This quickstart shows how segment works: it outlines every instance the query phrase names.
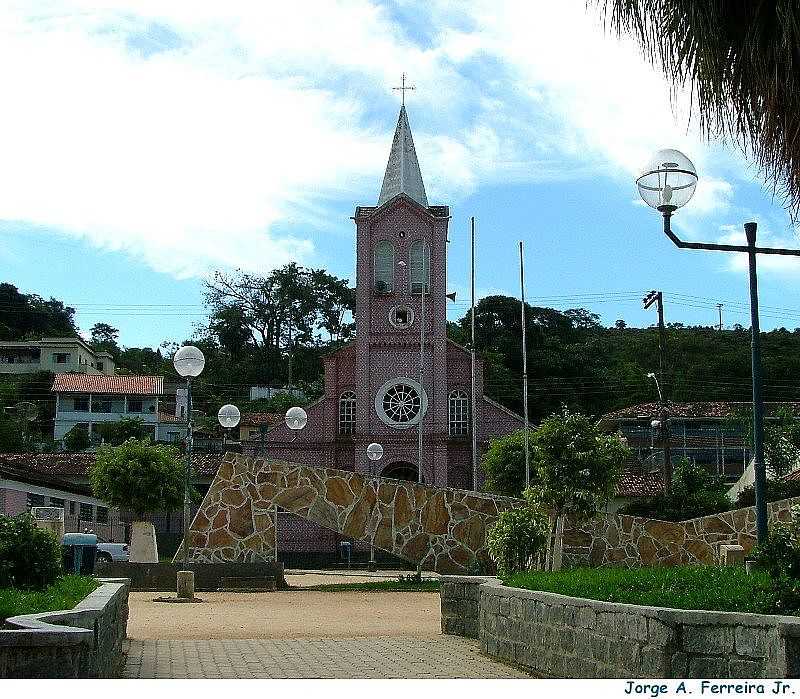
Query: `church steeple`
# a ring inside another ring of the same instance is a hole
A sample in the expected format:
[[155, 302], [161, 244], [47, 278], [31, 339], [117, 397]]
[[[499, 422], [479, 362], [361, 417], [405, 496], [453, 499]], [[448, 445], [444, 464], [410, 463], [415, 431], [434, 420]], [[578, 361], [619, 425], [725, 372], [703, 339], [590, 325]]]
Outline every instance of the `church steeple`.
[[426, 193], [404, 104], [401, 108], [378, 202], [379, 207], [397, 195], [403, 193], [424, 207], [428, 206]]

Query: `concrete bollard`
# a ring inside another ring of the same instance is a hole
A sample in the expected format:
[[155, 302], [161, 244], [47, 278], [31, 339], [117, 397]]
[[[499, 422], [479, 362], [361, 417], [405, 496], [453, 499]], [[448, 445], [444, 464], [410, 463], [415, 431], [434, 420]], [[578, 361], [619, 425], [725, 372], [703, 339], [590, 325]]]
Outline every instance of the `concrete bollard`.
[[194, 571], [177, 571], [177, 597], [180, 599], [194, 599]]

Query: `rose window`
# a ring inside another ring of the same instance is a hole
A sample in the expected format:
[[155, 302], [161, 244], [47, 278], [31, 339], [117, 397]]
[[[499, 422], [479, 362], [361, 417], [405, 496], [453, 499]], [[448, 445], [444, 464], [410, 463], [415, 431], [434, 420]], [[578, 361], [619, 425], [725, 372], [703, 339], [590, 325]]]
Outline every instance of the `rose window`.
[[421, 419], [427, 408], [427, 397], [423, 389], [416, 381], [406, 378], [388, 381], [377, 393], [375, 397], [375, 406], [376, 412], [383, 422], [392, 427], [399, 428], [405, 428], [415, 424]]

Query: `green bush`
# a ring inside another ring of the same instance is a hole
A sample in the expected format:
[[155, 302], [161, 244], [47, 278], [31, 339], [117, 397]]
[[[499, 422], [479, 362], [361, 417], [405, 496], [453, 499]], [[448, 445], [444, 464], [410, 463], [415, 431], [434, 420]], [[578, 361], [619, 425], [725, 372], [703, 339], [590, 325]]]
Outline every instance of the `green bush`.
[[742, 566], [679, 566], [674, 567], [629, 569], [619, 568], [581, 568], [555, 572], [532, 571], [504, 577], [504, 582], [507, 586], [550, 592], [575, 597], [610, 602], [670, 608], [771, 614], [782, 613], [778, 598], [767, 574], [761, 570], [748, 575]]
[[[782, 480], [766, 480], [766, 490], [765, 494], [767, 503], [800, 496], [800, 480], [783, 481]], [[748, 486], [741, 491], [737, 497], [736, 504], [737, 508], [749, 507], [755, 505], [755, 493], [754, 486]]]
[[537, 556], [546, 546], [548, 534], [548, 516], [538, 508], [530, 505], [502, 512], [488, 533], [486, 541], [490, 556], [497, 566], [500, 573], [505, 575], [529, 569], [535, 561]]
[[86, 427], [82, 425], [76, 425], [64, 435], [64, 446], [67, 451], [73, 453], [83, 451], [89, 448], [90, 444], [90, 439], [88, 431]]
[[758, 546], [755, 552], [756, 566], [770, 577], [782, 613], [793, 613], [800, 610], [800, 507], [795, 506], [792, 510], [791, 519], [787, 522], [775, 522], [770, 528], [766, 540]]
[[152, 443], [148, 440], [130, 439], [118, 446], [104, 445], [99, 448], [95, 462], [90, 469], [90, 479], [94, 494], [112, 507], [131, 510], [142, 520], [147, 513], [180, 509], [183, 501], [185, 471], [178, 452], [174, 447]]
[[149, 439], [149, 434], [141, 418], [136, 417], [132, 418], [123, 418], [117, 421], [99, 424], [98, 427], [98, 433], [104, 442], [113, 446], [118, 446], [129, 439], [144, 440]]
[[62, 553], [61, 544], [53, 533], [37, 527], [33, 518], [28, 513], [14, 517], [0, 516], [0, 588], [12, 588], [40, 590], [52, 584], [62, 572]]
[[727, 488], [722, 478], [711, 474], [701, 465], [694, 464], [685, 459], [675, 465], [672, 484], [669, 493], [633, 502], [621, 508], [617, 513], [669, 521], [680, 521], [727, 511], [733, 508], [733, 504], [727, 494]]

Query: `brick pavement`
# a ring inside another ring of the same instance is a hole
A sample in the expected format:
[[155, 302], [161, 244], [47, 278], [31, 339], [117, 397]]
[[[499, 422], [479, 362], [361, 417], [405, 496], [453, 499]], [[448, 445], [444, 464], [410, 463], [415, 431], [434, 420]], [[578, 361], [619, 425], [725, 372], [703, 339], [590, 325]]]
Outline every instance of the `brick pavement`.
[[477, 642], [467, 639], [446, 635], [433, 637], [396, 637], [301, 639], [209, 640], [130, 640], [128, 648], [128, 656], [123, 677], [128, 678], [191, 678], [306, 679], [329, 678], [354, 679], [459, 678], [529, 678], [527, 674], [492, 660], [480, 654]]

